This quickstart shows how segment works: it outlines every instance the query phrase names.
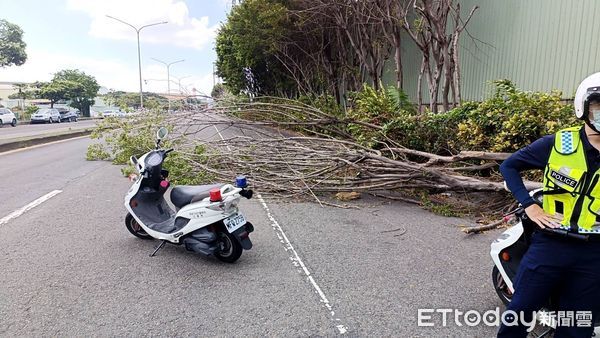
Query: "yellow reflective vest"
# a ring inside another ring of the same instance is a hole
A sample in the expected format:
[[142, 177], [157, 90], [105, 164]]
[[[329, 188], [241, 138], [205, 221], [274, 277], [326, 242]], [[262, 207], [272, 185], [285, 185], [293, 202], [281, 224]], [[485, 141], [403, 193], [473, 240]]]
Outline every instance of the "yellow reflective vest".
[[600, 233], [600, 170], [593, 173], [589, 172], [583, 143], [580, 137], [580, 131], [582, 127], [572, 127], [557, 132], [555, 136], [555, 142], [547, 165], [544, 172], [543, 185], [543, 209], [551, 215], [562, 214], [561, 228], [582, 233]]

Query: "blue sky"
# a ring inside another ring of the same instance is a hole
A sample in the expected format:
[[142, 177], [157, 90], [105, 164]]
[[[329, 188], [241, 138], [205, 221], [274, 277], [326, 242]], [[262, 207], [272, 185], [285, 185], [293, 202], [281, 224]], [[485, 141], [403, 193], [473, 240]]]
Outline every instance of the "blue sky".
[[[213, 86], [214, 38], [217, 30], [231, 7], [231, 0], [32, 0], [1, 0], [0, 5], [0, 17], [18, 25], [24, 30], [24, 40], [27, 44], [28, 60], [24, 66], [0, 69], [0, 81], [48, 81], [53, 73], [61, 69], [76, 68], [94, 76], [102, 86], [117, 90], [137, 91], [139, 87], [136, 35], [132, 28], [106, 17], [110, 15], [138, 26], [168, 20], [168, 24], [145, 28], [141, 31], [142, 75], [145, 91], [166, 92], [166, 67], [151, 58], [170, 62], [182, 59], [186, 61], [171, 66], [171, 79], [176, 82], [179, 76], [184, 91], [190, 91], [194, 88], [203, 93], [209, 93]], [[177, 92], [177, 84], [171, 82], [171, 92]]]

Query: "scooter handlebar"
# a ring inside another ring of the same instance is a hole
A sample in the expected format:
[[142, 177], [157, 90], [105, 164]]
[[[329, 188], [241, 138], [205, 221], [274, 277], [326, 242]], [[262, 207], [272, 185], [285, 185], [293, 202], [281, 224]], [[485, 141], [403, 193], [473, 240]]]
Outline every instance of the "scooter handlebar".
[[590, 236], [586, 235], [570, 232], [564, 229], [549, 228], [545, 228], [540, 231], [545, 232], [552, 234], [565, 237], [583, 241], [588, 241]]

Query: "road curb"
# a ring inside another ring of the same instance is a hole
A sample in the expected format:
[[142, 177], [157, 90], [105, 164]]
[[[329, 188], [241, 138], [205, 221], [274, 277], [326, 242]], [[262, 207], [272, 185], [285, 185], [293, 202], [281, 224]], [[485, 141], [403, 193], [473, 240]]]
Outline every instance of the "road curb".
[[13, 141], [9, 141], [5, 143], [0, 143], [0, 153], [21, 148], [23, 148], [46, 143], [73, 138], [84, 136], [88, 135], [92, 133], [93, 129], [83, 129], [85, 130], [48, 135], [44, 135], [37, 137], [32, 137], [17, 139]]
[[[81, 117], [77, 119], [77, 122], [93, 120], [101, 120], [100, 118], [82, 117]], [[30, 120], [18, 120], [17, 123], [23, 125], [32, 124]], [[65, 121], [66, 122], [59, 122], [62, 123], [71, 123], [73, 122], [69, 122]], [[43, 122], [42, 124], [44, 124]]]

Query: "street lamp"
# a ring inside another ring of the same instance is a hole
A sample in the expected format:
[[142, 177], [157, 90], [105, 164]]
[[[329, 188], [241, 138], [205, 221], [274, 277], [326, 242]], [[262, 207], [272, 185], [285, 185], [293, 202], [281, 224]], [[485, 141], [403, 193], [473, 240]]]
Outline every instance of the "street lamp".
[[180, 95], [181, 94], [183, 94], [181, 85], [181, 81], [184, 79], [192, 77], [190, 76], [177, 77], [173, 76], [177, 81], [179, 90]]
[[[184, 59], [179, 60], [168, 63], [158, 59], [154, 58], [151, 58], [154, 60], [165, 65], [167, 69], [167, 94], [169, 97], [170, 93], [170, 66], [176, 63], [179, 63], [185, 61]], [[169, 112], [171, 108], [170, 103], [170, 99], [168, 96], [168, 110]]]
[[138, 28], [129, 23], [117, 18], [113, 17], [107, 14], [106, 17], [113, 19], [129, 26], [135, 30], [137, 35], [138, 62], [139, 73], [140, 101], [140, 108], [144, 109], [143, 108], [143, 98], [142, 85], [141, 62], [140, 39], [140, 31], [144, 28], [157, 25], [169, 23], [166, 21], [164, 21], [145, 25]]

